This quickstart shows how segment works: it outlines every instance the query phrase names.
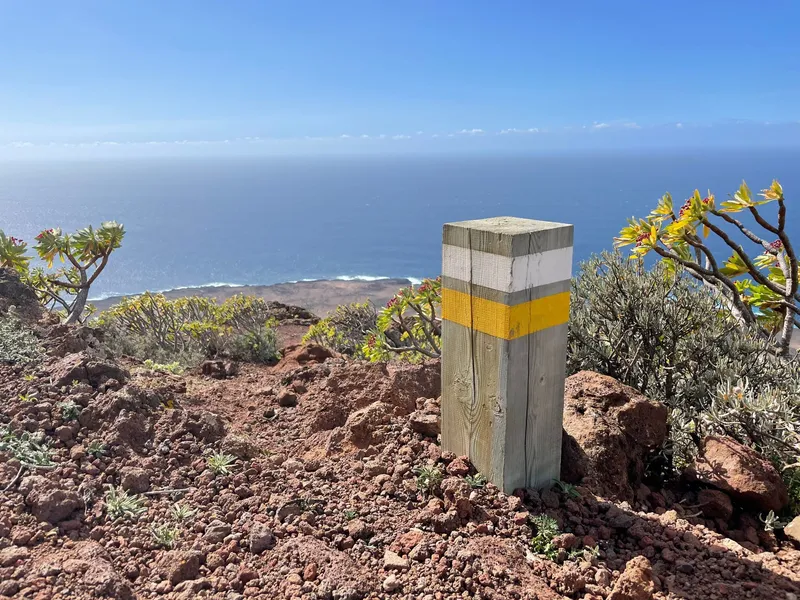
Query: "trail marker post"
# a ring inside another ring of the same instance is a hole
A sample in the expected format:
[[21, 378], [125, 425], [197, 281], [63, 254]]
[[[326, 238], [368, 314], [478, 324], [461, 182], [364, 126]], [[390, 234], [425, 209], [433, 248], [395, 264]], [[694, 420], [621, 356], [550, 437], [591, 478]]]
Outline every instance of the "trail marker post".
[[442, 327], [442, 449], [469, 456], [476, 468], [507, 494], [517, 488], [549, 486], [560, 474], [563, 404], [573, 238], [573, 225], [507, 217], [444, 224], [443, 236]]

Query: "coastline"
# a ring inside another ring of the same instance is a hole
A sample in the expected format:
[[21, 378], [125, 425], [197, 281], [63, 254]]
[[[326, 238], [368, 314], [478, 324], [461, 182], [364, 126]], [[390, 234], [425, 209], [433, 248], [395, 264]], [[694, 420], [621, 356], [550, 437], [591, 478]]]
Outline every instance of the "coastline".
[[[197, 296], [213, 298], [221, 302], [237, 294], [251, 295], [265, 299], [305, 308], [318, 316], [323, 317], [340, 305], [355, 302], [371, 301], [378, 307], [383, 306], [401, 288], [411, 284], [412, 280], [401, 278], [371, 279], [370, 280], [350, 279], [321, 280], [290, 282], [266, 285], [214, 285], [175, 289], [159, 292], [169, 299], [174, 299], [187, 296]], [[99, 311], [105, 310], [127, 297], [134, 297], [138, 294], [114, 296], [90, 301]]]

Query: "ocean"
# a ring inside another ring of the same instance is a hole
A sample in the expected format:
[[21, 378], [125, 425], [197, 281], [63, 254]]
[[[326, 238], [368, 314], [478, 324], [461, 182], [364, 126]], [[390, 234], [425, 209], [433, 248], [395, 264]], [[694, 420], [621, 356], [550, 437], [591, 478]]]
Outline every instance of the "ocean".
[[156, 290], [223, 284], [263, 284], [312, 279], [399, 277], [418, 279], [439, 274], [441, 259], [441, 229], [444, 222], [504, 215], [564, 222], [575, 224], [575, 261], [612, 246], [612, 240], [630, 215], [644, 216], [666, 190], [678, 200], [688, 197], [695, 188], [713, 191], [719, 199], [736, 190], [743, 177], [754, 191], [767, 186], [778, 177], [786, 191], [790, 226], [796, 240], [800, 230], [800, 150], [703, 150], [664, 153], [639, 151], [541, 156], [391, 156], [126, 160], [122, 161], [0, 162], [0, 230], [30, 242], [42, 228], [61, 227], [67, 231], [113, 219], [125, 224], [127, 232], [123, 245], [91, 290], [94, 298]]

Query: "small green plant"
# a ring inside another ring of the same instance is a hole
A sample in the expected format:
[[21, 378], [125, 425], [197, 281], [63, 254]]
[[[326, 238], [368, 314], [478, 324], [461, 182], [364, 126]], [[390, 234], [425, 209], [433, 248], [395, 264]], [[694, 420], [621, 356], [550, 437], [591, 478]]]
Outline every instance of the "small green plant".
[[592, 547], [586, 547], [573, 549], [568, 552], [567, 560], [573, 561], [584, 560], [590, 562], [599, 557], [600, 548], [596, 545]]
[[467, 475], [465, 478], [466, 482], [474, 489], [479, 489], [485, 487], [488, 482], [487, 478], [481, 473], [477, 473], [474, 475]]
[[199, 510], [190, 508], [189, 506], [181, 503], [176, 503], [170, 508], [170, 513], [174, 521], [181, 523], [188, 521], [194, 518]]
[[790, 514], [795, 515], [800, 515], [800, 466], [794, 466], [790, 468], [785, 468], [782, 474], [788, 489], [790, 498], [789, 507]]
[[136, 519], [147, 510], [144, 504], [144, 498], [134, 494], [130, 494], [121, 488], [110, 486], [104, 497], [107, 515], [112, 520], [123, 518], [128, 519]]
[[23, 402], [32, 403], [37, 402], [38, 398], [35, 392], [31, 392], [30, 394], [19, 394], [19, 400]]
[[270, 319], [265, 325], [245, 332], [234, 335], [229, 339], [227, 352], [233, 359], [246, 362], [261, 363], [268, 363], [279, 358], [277, 331], [277, 321]]
[[376, 328], [367, 335], [362, 351], [365, 357], [372, 361], [382, 361], [397, 357], [413, 362], [429, 358], [435, 358], [441, 356], [441, 278], [424, 280], [418, 287], [410, 286], [399, 291], [387, 304], [377, 317]]
[[212, 472], [216, 475], [229, 475], [231, 472], [231, 467], [235, 462], [237, 457], [221, 452], [215, 452], [207, 457], [207, 465]]
[[377, 327], [377, 312], [374, 306], [369, 302], [355, 303], [338, 306], [333, 313], [311, 326], [303, 338], [302, 343], [314, 343], [346, 355], [360, 357], [364, 356], [362, 350], [367, 335]]
[[78, 404], [71, 400], [68, 400], [57, 403], [57, 407], [61, 413], [61, 418], [65, 421], [70, 421], [77, 420], [80, 415], [82, 408]]
[[180, 535], [180, 528], [168, 524], [164, 524], [159, 526], [155, 525], [151, 527], [151, 534], [156, 545], [168, 549], [172, 549]]
[[769, 511], [766, 516], [759, 515], [759, 519], [764, 525], [764, 530], [768, 532], [774, 531], [776, 529], [783, 529], [787, 523], [780, 521], [777, 515], [773, 511]]
[[26, 382], [31, 382], [35, 380], [35, 375], [31, 373], [26, 373], [28, 374], [23, 375], [23, 380]]
[[560, 532], [557, 521], [553, 518], [544, 514], [540, 514], [530, 518], [531, 523], [534, 527], [535, 533], [530, 542], [531, 547], [534, 553], [542, 555], [551, 560], [555, 560], [558, 554], [558, 549], [553, 546], [552, 541]]
[[168, 363], [157, 363], [150, 359], [145, 360], [143, 365], [146, 369], [154, 372], [169, 373], [179, 375], [184, 372], [184, 368], [179, 362], [175, 361]]
[[443, 475], [442, 471], [439, 467], [435, 466], [425, 466], [414, 469], [416, 476], [416, 484], [417, 488], [423, 495], [428, 496], [432, 495], [437, 492], [443, 479]]
[[107, 451], [106, 445], [99, 441], [95, 440], [88, 444], [87, 449], [87, 453], [95, 458], [99, 458], [105, 455]]
[[346, 520], [350, 521], [353, 520], [358, 517], [359, 513], [355, 510], [349, 509], [344, 511], [344, 515], [346, 519]]
[[572, 499], [577, 499], [581, 497], [581, 495], [575, 486], [560, 480], [553, 480], [553, 483], [559, 493], [562, 495]]
[[44, 466], [52, 465], [52, 453], [48, 442], [42, 434], [32, 434], [28, 432], [16, 433], [7, 426], [0, 424], [0, 451], [5, 452], [21, 462], [31, 465]]
[[21, 364], [27, 364], [35, 362], [43, 355], [39, 340], [33, 332], [16, 317], [7, 316], [0, 319], [0, 363]]

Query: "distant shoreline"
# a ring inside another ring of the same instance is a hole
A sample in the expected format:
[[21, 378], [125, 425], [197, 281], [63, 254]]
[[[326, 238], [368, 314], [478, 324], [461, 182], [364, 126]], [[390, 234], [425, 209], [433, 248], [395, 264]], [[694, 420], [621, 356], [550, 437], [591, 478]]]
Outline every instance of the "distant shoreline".
[[[413, 281], [403, 278], [390, 278], [369, 280], [325, 280], [303, 281], [264, 285], [214, 285], [175, 289], [159, 292], [169, 299], [191, 296], [213, 298], [220, 302], [238, 294], [251, 295], [265, 299], [302, 307], [321, 317], [323, 317], [340, 305], [355, 302], [371, 301], [378, 307], [382, 306], [401, 288], [410, 285]], [[104, 298], [90, 302], [100, 311], [105, 310], [120, 302], [124, 298], [136, 297], [141, 294], [131, 294]]]

